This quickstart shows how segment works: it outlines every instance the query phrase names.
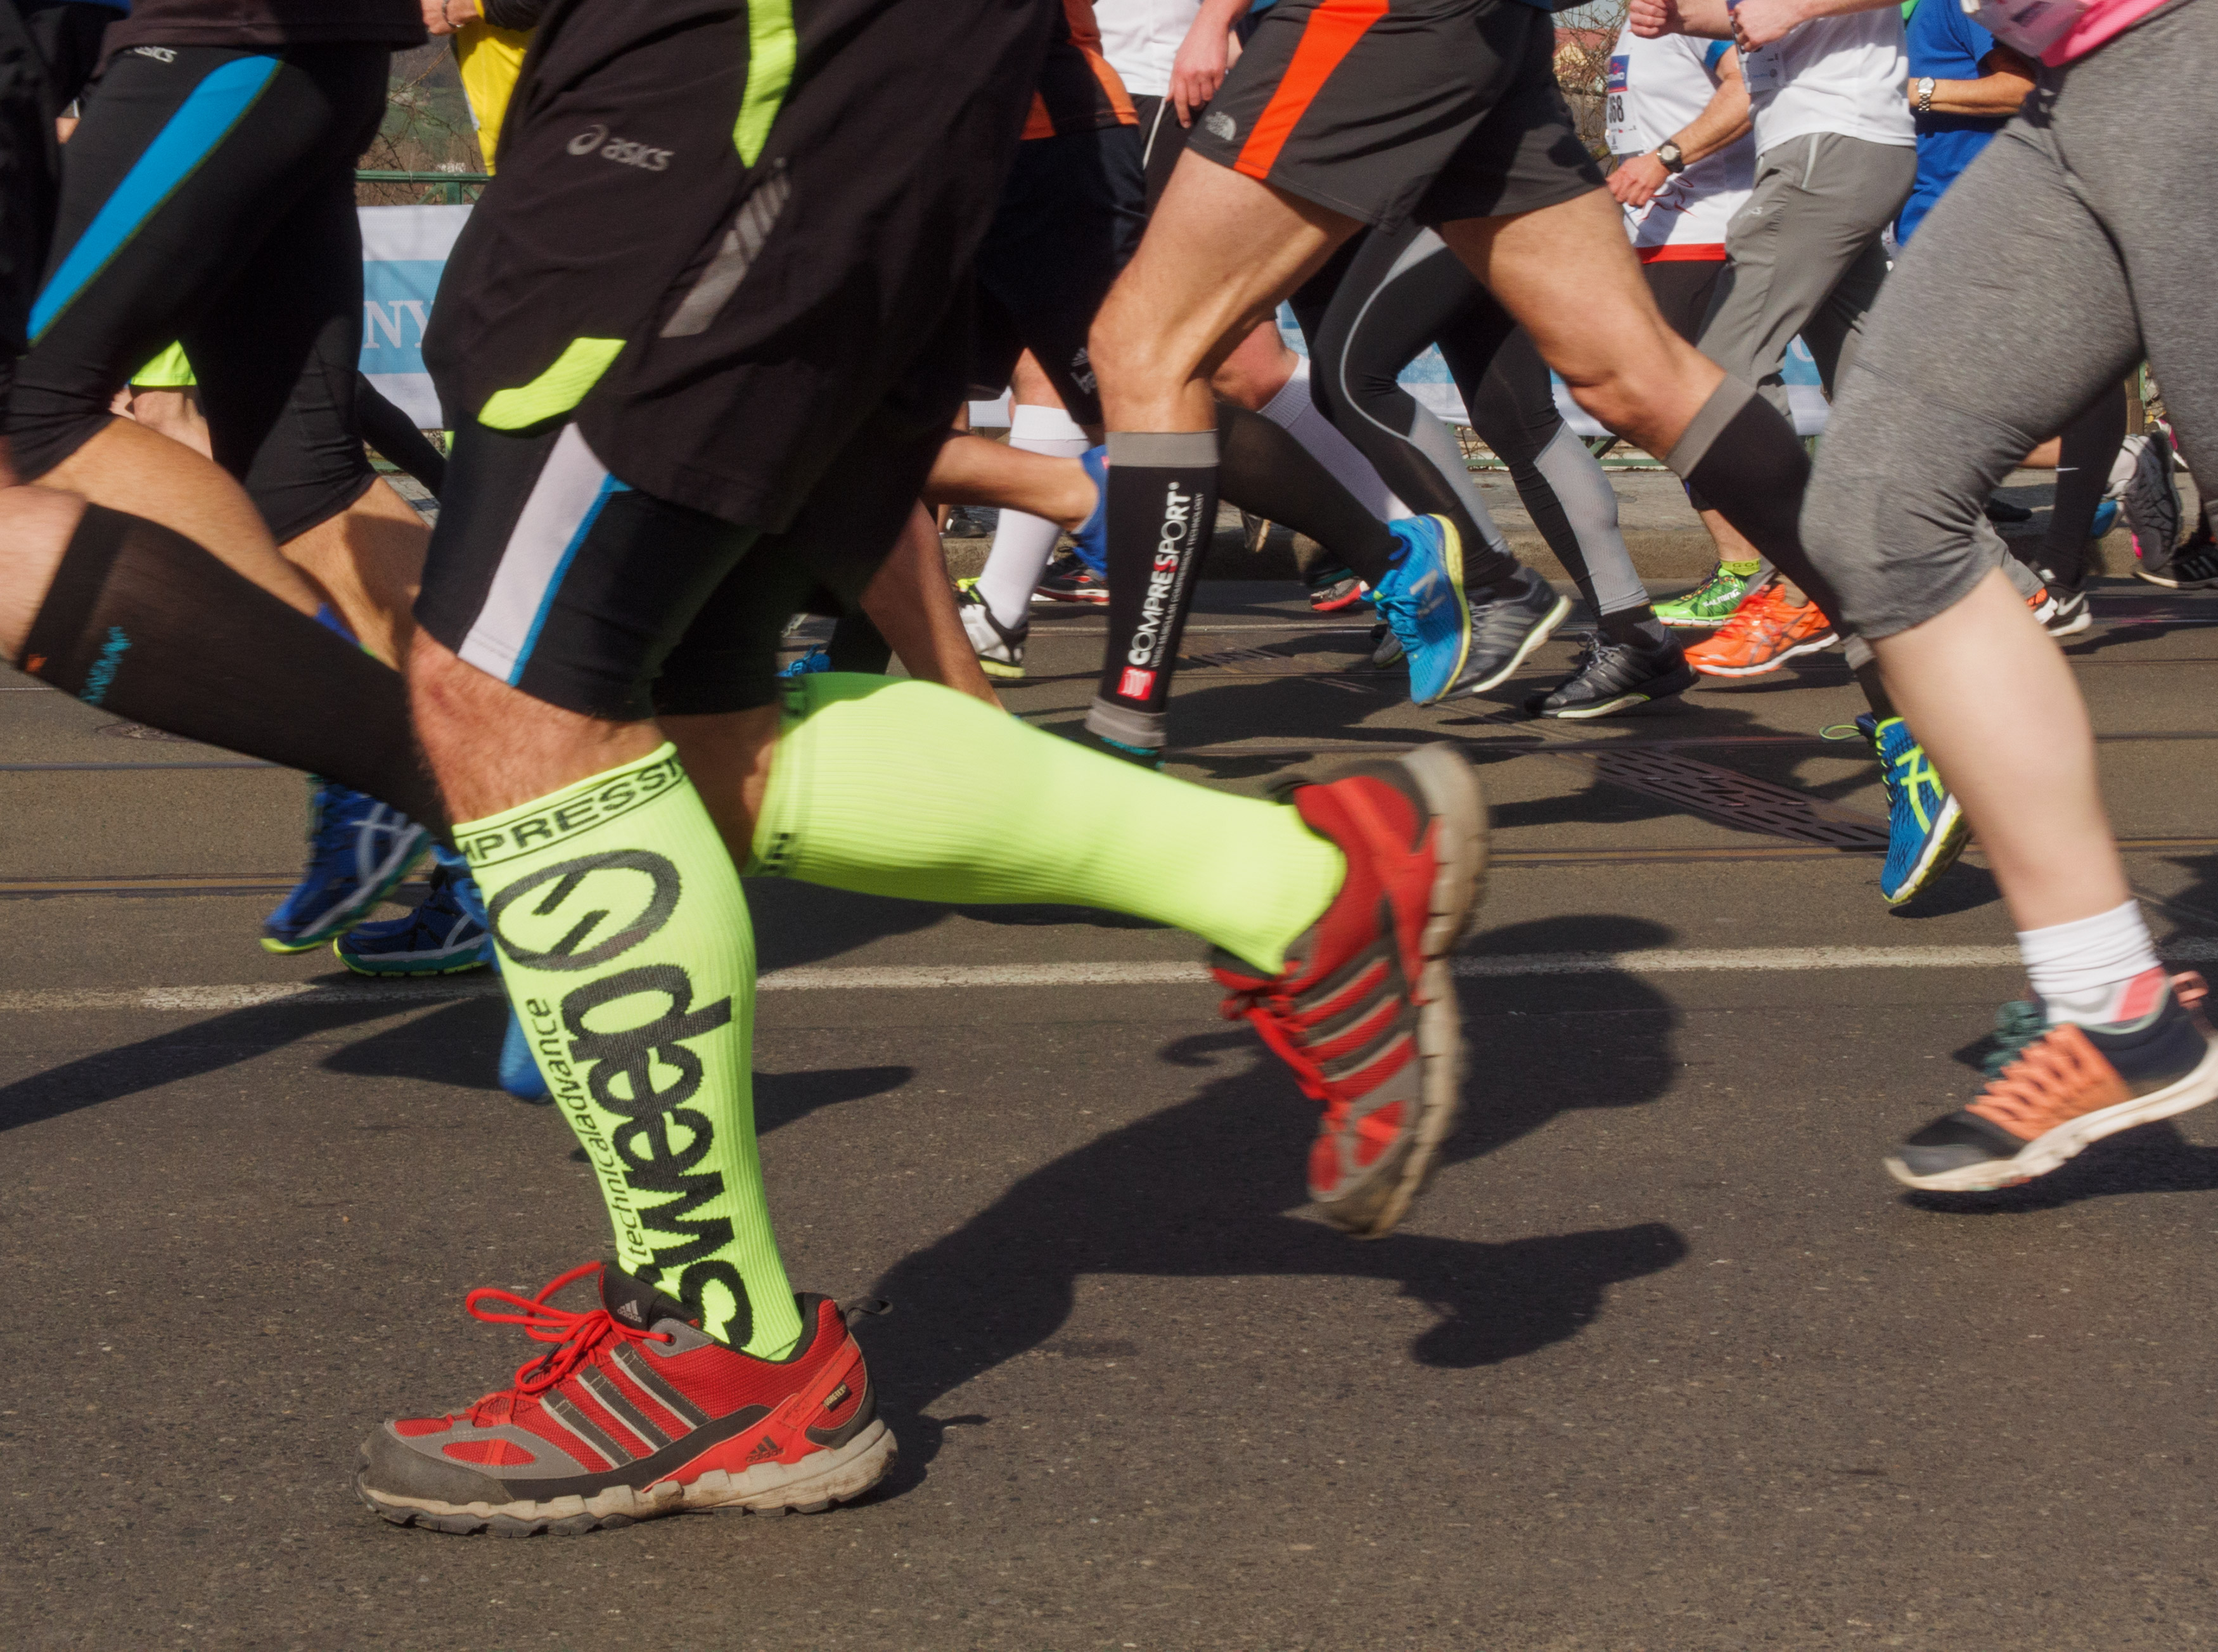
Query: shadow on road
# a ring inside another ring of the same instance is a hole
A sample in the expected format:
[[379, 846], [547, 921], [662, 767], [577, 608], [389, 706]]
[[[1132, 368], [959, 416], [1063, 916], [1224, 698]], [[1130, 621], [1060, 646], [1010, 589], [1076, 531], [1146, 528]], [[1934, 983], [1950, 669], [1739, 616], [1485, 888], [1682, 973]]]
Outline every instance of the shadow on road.
[[[1058, 1340], [1081, 1277], [1103, 1274], [1226, 1280], [1301, 1276], [1389, 1281], [1436, 1316], [1406, 1351], [1420, 1364], [1467, 1369], [1516, 1358], [1575, 1335], [1600, 1312], [1608, 1287], [1669, 1269], [1688, 1253], [1682, 1235], [1661, 1222], [1483, 1242], [1405, 1230], [1376, 1241], [1355, 1241], [1310, 1214], [1293, 1214], [1315, 1117], [1286, 1074], [1246, 1030], [1221, 1030], [1173, 1042], [1160, 1059], [1210, 1076], [1193, 1098], [1112, 1132], [1027, 1175], [954, 1233], [894, 1265], [873, 1288], [897, 1309], [870, 1331], [870, 1357], [904, 1453], [889, 1494], [919, 1482], [948, 1426], [991, 1419], [927, 1415], [933, 1403], [1004, 1363], [1027, 1357], [1176, 1356], [1174, 1331], [1143, 1324], [1107, 1356]], [[1462, 994], [1472, 1042], [1465, 1122], [1443, 1156], [1447, 1167], [1490, 1154], [1570, 1108], [1646, 1104], [1669, 1086], [1671, 1012], [1644, 982], [1613, 974], [1582, 979], [1581, 999], [1610, 1005], [1578, 1021], [1575, 1037], [1546, 1009], [1508, 1007], [1490, 981], [1466, 982]], [[1413, 1222], [1484, 1197], [1483, 1179], [1446, 1174]], [[1621, 920], [1526, 925], [1558, 947], [1605, 932], [1621, 942]], [[1507, 931], [1488, 938], [1513, 950], [1533, 939]]]

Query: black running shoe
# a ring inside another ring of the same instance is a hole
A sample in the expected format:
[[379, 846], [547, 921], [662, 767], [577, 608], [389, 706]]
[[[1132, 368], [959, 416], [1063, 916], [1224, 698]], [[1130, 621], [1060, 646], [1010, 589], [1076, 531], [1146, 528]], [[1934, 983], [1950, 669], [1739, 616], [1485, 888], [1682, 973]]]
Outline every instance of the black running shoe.
[[1533, 717], [1584, 721], [1610, 715], [1646, 702], [1682, 693], [1696, 683], [1698, 675], [1686, 663], [1683, 650], [1674, 642], [1661, 649], [1642, 649], [1630, 644], [1614, 642], [1597, 634], [1587, 638], [1571, 675], [1550, 690], [1528, 697], [1523, 707]]
[[2179, 547], [2168, 567], [2159, 576], [2142, 572], [2143, 578], [2171, 588], [2184, 590], [2205, 589], [2218, 585], [2218, 545], [2204, 529]]
[[1998, 498], [1990, 498], [1983, 511], [1990, 523], [1999, 524], [2017, 524], [2030, 521], [2033, 512], [2029, 509]]
[[2127, 437], [2127, 444], [2138, 447], [2122, 495], [2122, 510], [2133, 535], [2138, 560], [2136, 571], [2153, 583], [2168, 583], [2155, 577], [2165, 574], [2173, 560], [2181, 527], [2181, 502], [2174, 475], [2173, 449], [2165, 429], [2153, 423], [2145, 437]]
[[1357, 604], [1364, 596], [1364, 585], [1357, 575], [1336, 560], [1323, 560], [1309, 568], [1304, 577], [1310, 605], [1314, 612], [1328, 613], [1339, 611]]
[[1571, 612], [1571, 603], [1531, 569], [1521, 568], [1512, 579], [1499, 586], [1482, 587], [1469, 595], [1472, 636], [1465, 667], [1457, 682], [1441, 697], [1482, 693], [1505, 681], [1546, 640]]

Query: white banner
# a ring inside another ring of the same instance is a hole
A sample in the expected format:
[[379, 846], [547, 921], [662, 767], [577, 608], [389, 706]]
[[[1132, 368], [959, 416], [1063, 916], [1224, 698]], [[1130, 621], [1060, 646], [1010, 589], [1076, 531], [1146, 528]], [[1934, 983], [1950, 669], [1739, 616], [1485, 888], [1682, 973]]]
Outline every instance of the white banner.
[[438, 400], [423, 362], [421, 346], [444, 263], [471, 208], [466, 205], [359, 207], [363, 245], [365, 304], [361, 369], [377, 389], [426, 430], [443, 426]]

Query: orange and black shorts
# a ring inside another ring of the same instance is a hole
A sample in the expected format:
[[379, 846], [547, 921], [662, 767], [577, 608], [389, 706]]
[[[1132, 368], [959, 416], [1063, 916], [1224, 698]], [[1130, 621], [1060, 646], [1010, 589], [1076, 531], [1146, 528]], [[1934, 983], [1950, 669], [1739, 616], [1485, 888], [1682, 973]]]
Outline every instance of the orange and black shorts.
[[1553, 205], [1602, 186], [1602, 174], [1581, 142], [1553, 73], [1553, 15], [1518, 0], [1281, 0], [1263, 15], [1240, 59], [1187, 139], [1193, 152], [1325, 207], [1382, 226], [1414, 218], [1431, 226], [1461, 219], [1508, 215]]

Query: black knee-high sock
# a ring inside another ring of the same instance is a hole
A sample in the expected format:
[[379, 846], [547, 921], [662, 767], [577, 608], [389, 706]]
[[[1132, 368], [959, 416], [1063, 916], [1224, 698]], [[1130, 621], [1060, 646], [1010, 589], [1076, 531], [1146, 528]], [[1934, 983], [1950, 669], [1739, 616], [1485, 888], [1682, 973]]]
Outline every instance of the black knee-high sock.
[[2037, 571], [2070, 590], [2077, 591], [2084, 584], [2085, 552], [2096, 512], [2107, 489], [2110, 469], [2125, 436], [2128, 408], [2122, 383], [2110, 387], [2071, 422], [2062, 431], [2054, 504]]
[[1810, 471], [1808, 456], [1788, 422], [1744, 383], [1729, 377], [1720, 383], [1667, 456], [1667, 464], [1763, 555], [1817, 603], [1826, 616], [1837, 619], [1841, 609], [1834, 588], [1805, 554], [1799, 535], [1799, 521]]
[[92, 704], [170, 733], [319, 775], [372, 795], [443, 833], [448, 826], [443, 805], [413, 741], [402, 676], [233, 571], [192, 541], [161, 524], [95, 505], [87, 507], [30, 628], [19, 664], [22, 670]]
[[1390, 529], [1367, 510], [1288, 432], [1269, 419], [1246, 408], [1219, 404], [1220, 494], [1228, 502], [1313, 539], [1366, 582], [1377, 586], [1391, 567], [1397, 543]]
[[1110, 591], [1108, 636], [1102, 675], [1085, 726], [1106, 741], [1137, 755], [1153, 754], [1167, 744], [1167, 710], [1175, 658], [1201, 564], [1213, 533], [1218, 494], [1218, 437], [1215, 431], [1162, 433], [1110, 432], [1107, 443], [1107, 560]]

